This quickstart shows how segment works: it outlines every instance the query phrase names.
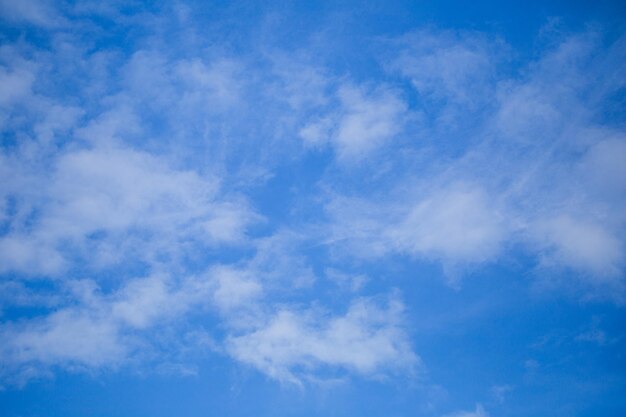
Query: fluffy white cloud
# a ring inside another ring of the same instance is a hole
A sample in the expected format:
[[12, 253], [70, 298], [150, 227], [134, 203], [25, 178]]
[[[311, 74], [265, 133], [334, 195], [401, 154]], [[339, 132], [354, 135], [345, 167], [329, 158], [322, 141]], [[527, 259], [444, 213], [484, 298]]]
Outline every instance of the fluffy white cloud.
[[233, 311], [249, 305], [257, 300], [262, 293], [263, 288], [261, 283], [251, 276], [250, 272], [245, 270], [229, 268], [230, 267], [218, 267], [213, 271], [217, 285], [213, 295], [214, 302], [223, 313], [227, 314]]
[[388, 307], [382, 307], [365, 298], [352, 303], [345, 315], [329, 316], [321, 312], [313, 310], [303, 311], [284, 308], [269, 317], [262, 327], [249, 333], [230, 337], [227, 342], [228, 350], [238, 360], [252, 365], [276, 379], [287, 382], [297, 383], [317, 370], [333, 367], [345, 368], [366, 375], [384, 374], [389, 370], [405, 370], [413, 368], [419, 363], [419, 359], [413, 354], [402, 326], [402, 314], [403, 306], [398, 300], [390, 299]]
[[35, 78], [33, 72], [27, 68], [21, 68], [19, 67], [14, 69], [0, 68], [0, 84], [1, 88], [0, 99], [0, 106], [5, 107], [13, 104], [22, 98], [28, 96], [31, 92], [32, 84]]
[[344, 159], [358, 158], [371, 152], [402, 131], [407, 109], [404, 102], [390, 91], [383, 90], [367, 95], [361, 89], [350, 86], [340, 88], [338, 93], [342, 106], [342, 112], [335, 132], [332, 139], [337, 149], [339, 158]]
[[[65, 263], [62, 251], [64, 245], [74, 245], [83, 250], [97, 250], [88, 254], [91, 261], [100, 265], [115, 262], [130, 255], [149, 260], [160, 252], [175, 255], [179, 250], [179, 242], [190, 239], [206, 245], [241, 242], [245, 235], [245, 228], [256, 217], [241, 198], [221, 198], [217, 179], [202, 177], [192, 171], [170, 169], [167, 160], [117, 145], [73, 151], [60, 156], [54, 165], [51, 176], [44, 172], [33, 173], [40, 191], [35, 200], [23, 197], [17, 189], [5, 196], [21, 202], [30, 213], [27, 225], [24, 219], [13, 219], [12, 232], [0, 238], [3, 269], [38, 274], [57, 273]], [[124, 242], [133, 241], [134, 247], [124, 247]]]
[[378, 204], [356, 199], [333, 198], [326, 207], [332, 220], [329, 243], [341, 247], [348, 247], [353, 254], [361, 258], [378, 257], [397, 252], [424, 259], [441, 261], [451, 272], [457, 266], [476, 264], [492, 261], [498, 254], [507, 235], [507, 226], [498, 206], [483, 189], [474, 185], [460, 183], [440, 187], [400, 199]]
[[322, 144], [329, 143], [335, 148], [338, 159], [343, 162], [352, 162], [363, 158], [375, 151], [403, 131], [408, 114], [407, 104], [393, 90], [382, 88], [371, 91], [361, 86], [341, 85], [336, 92], [339, 103], [337, 107], [327, 114], [307, 124], [300, 130], [299, 135], [307, 144], [317, 146]]
[[127, 353], [125, 347], [119, 340], [118, 328], [112, 322], [87, 311], [61, 310], [47, 316], [45, 320], [31, 324], [20, 330], [8, 329], [3, 329], [3, 337], [10, 342], [3, 347], [3, 359], [9, 362], [14, 366], [18, 364], [36, 362], [48, 365], [68, 362], [85, 366], [97, 367], [102, 366], [112, 366], [124, 359]]
[[411, 208], [407, 216], [396, 226], [392, 226], [389, 236], [392, 243], [401, 250], [453, 262], [484, 262], [497, 255], [504, 233], [501, 216], [496, 207], [490, 207], [491, 202], [483, 191], [470, 186], [457, 185], [445, 190], [437, 191]]
[[610, 230], [606, 230], [602, 225], [590, 222], [586, 219], [574, 219], [568, 216], [560, 216], [540, 222], [537, 227], [540, 237], [540, 242], [546, 245], [547, 251], [544, 255], [543, 262], [549, 265], [564, 265], [576, 269], [581, 270], [596, 279], [612, 279], [621, 275], [624, 263], [624, 251], [623, 244]]

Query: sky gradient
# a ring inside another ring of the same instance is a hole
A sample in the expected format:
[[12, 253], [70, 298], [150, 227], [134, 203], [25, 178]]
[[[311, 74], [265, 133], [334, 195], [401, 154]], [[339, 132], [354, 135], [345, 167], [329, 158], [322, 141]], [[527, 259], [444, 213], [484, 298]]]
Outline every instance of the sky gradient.
[[626, 7], [619, 2], [551, 1], [506, 5], [501, 2], [407, 1], [231, 2], [179, 1], [175, 2], [0, 0], [0, 416], [151, 416], [619, 417], [626, 415]]

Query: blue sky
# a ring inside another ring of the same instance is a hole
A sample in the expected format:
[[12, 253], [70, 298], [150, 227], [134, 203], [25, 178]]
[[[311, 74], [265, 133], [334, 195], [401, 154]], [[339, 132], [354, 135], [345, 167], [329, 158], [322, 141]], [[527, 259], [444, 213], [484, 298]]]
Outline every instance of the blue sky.
[[626, 9], [620, 2], [553, 1], [506, 5], [501, 2], [333, 2], [177, 2], [0, 0], [0, 415], [5, 416], [353, 416], [419, 417], [623, 416], [626, 412], [626, 106]]

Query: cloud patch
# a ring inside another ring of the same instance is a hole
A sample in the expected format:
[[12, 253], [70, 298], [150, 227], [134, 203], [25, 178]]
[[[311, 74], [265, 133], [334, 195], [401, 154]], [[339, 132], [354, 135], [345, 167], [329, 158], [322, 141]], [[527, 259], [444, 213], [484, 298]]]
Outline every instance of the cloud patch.
[[344, 315], [328, 316], [319, 311], [309, 310], [302, 311], [284, 308], [269, 316], [263, 326], [248, 333], [230, 337], [227, 341], [227, 350], [237, 359], [253, 366], [280, 381], [300, 384], [303, 378], [314, 376], [317, 370], [331, 367], [344, 368], [364, 375], [375, 376], [379, 374], [386, 374], [388, 370], [404, 370], [416, 367], [420, 361], [411, 349], [402, 326], [402, 314], [403, 306], [400, 301], [391, 299], [387, 306], [381, 306], [368, 299], [358, 299], [352, 303]]

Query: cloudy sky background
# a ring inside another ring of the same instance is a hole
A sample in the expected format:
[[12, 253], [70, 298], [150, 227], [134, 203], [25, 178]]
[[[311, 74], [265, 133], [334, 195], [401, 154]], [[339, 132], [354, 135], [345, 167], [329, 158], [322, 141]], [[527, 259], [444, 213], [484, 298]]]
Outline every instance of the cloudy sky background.
[[506, 7], [498, 3], [412, 2], [130, 2], [0, 0], [0, 412], [7, 416], [209, 416], [402, 416], [445, 417], [552, 416], [618, 416], [626, 412], [626, 102], [626, 12], [619, 2], [540, 2]]

